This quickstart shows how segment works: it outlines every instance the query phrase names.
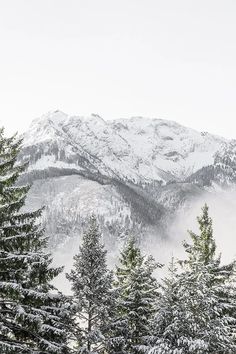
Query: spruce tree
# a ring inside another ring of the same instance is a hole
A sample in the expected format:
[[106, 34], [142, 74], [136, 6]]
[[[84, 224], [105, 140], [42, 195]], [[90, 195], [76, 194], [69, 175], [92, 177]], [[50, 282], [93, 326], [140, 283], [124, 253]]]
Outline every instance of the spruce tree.
[[151, 354], [201, 354], [205, 353], [214, 354], [232, 354], [236, 352], [235, 342], [232, 329], [235, 324], [235, 320], [232, 315], [235, 305], [228, 291], [234, 289], [227, 283], [231, 275], [231, 266], [220, 267], [220, 258], [215, 256], [216, 247], [212, 229], [212, 221], [208, 214], [208, 207], [204, 205], [202, 217], [198, 218], [200, 229], [200, 235], [189, 233], [194, 243], [190, 244], [184, 243], [188, 258], [184, 261], [180, 262], [183, 267], [182, 272], [178, 274], [175, 267], [172, 271], [171, 276], [164, 281], [162, 292], [154, 322], [153, 342], [149, 352]]
[[95, 216], [91, 216], [88, 229], [84, 234], [82, 244], [77, 255], [74, 258], [74, 267], [67, 277], [72, 282], [73, 299], [74, 303], [73, 324], [74, 329], [73, 334], [73, 339], [76, 344], [76, 349], [78, 353], [105, 353], [106, 343], [107, 343], [110, 326], [110, 318], [113, 307], [113, 297], [112, 286], [113, 276], [112, 272], [108, 270], [106, 262], [106, 251], [101, 241], [101, 234]]
[[172, 258], [170, 265], [168, 269], [168, 273], [167, 277], [163, 279], [162, 283], [160, 285], [160, 289], [161, 293], [157, 303], [156, 312], [152, 325], [152, 330], [151, 332], [153, 335], [150, 342], [150, 353], [159, 354], [170, 354], [173, 352], [173, 348], [176, 349], [176, 339], [181, 329], [180, 328], [183, 322], [183, 315], [182, 300], [179, 296], [180, 283], [178, 282], [178, 278], [177, 267], [174, 261], [174, 258]]
[[3, 128], [0, 132], [0, 353], [20, 353], [67, 353], [64, 323], [67, 311], [64, 297], [51, 285], [51, 281], [61, 272], [61, 268], [52, 268], [51, 263], [51, 255], [44, 252], [47, 245], [47, 241], [37, 219], [41, 214], [41, 210], [33, 212], [22, 212], [29, 187], [16, 185], [19, 175], [25, 170], [26, 166], [17, 164], [17, 157], [21, 147], [21, 142], [16, 136], [5, 138]]
[[191, 231], [188, 231], [191, 239], [193, 243], [190, 244], [185, 241], [184, 243], [184, 247], [189, 256], [185, 263], [191, 264], [193, 262], [197, 261], [202, 263], [206, 265], [213, 261], [216, 255], [216, 243], [213, 234], [212, 220], [209, 215], [209, 208], [206, 203], [202, 209], [202, 215], [199, 217], [197, 217], [197, 222], [198, 220], [200, 234], [198, 235]]
[[221, 255], [216, 255], [216, 244], [213, 233], [212, 219], [209, 215], [209, 208], [206, 203], [202, 209], [202, 215], [197, 218], [199, 226], [199, 235], [189, 231], [189, 233], [192, 243], [190, 244], [184, 241], [184, 247], [189, 257], [184, 261], [180, 262], [181, 264], [185, 263], [185, 266], [187, 266], [191, 269], [195, 267], [196, 263], [200, 263], [206, 266], [211, 274], [209, 281], [208, 286], [214, 288], [216, 296], [222, 309], [224, 316], [228, 318], [228, 321], [231, 326], [232, 337], [235, 337], [236, 333], [235, 329], [236, 321], [236, 301], [235, 276], [236, 262], [234, 261], [227, 264], [221, 264]]
[[215, 288], [207, 286], [211, 281], [213, 276], [208, 266], [197, 264], [190, 270], [179, 273], [172, 273], [164, 282], [162, 288], [162, 292], [154, 321], [153, 341], [150, 349], [149, 354], [213, 354], [234, 354], [236, 348], [232, 338], [230, 325], [227, 316], [224, 315], [224, 309], [217, 298]]
[[152, 274], [155, 269], [161, 265], [156, 263], [152, 257], [144, 257], [136, 243], [134, 238], [130, 238], [121, 254], [119, 267], [117, 267], [116, 277], [117, 277], [116, 285], [118, 292], [116, 307], [116, 317], [114, 322], [113, 331], [110, 342], [110, 349], [109, 353], [116, 353], [124, 354], [146, 352], [150, 338], [151, 322], [154, 314], [156, 298], [158, 294], [158, 288], [156, 280]]

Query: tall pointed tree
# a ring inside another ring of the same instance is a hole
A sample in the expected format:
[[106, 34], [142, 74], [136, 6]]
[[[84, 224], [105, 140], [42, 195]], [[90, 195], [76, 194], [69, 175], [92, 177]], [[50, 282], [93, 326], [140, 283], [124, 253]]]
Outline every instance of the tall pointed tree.
[[213, 233], [212, 219], [209, 215], [209, 208], [206, 203], [202, 209], [202, 215], [197, 218], [199, 226], [199, 235], [189, 231], [192, 242], [192, 244], [184, 243], [185, 250], [189, 256], [184, 262], [191, 270], [195, 265], [196, 263], [200, 263], [206, 266], [211, 274], [210, 274], [208, 286], [214, 289], [217, 298], [221, 308], [222, 316], [226, 317], [231, 329], [232, 337], [236, 338], [236, 332], [235, 328], [236, 324], [236, 305], [235, 298], [236, 300], [235, 277], [236, 263], [235, 261], [222, 265], [221, 262], [221, 255], [217, 255], [216, 250], [216, 244]]
[[166, 278], [165, 277], [160, 285], [161, 293], [157, 303], [156, 313], [152, 325], [152, 330], [151, 332], [153, 335], [150, 342], [150, 353], [161, 354], [168, 354], [172, 353], [172, 349], [176, 347], [176, 339], [178, 336], [178, 334], [181, 330], [180, 326], [182, 325], [183, 314], [182, 299], [179, 298], [180, 283], [178, 279], [177, 267], [174, 261], [173, 257], [168, 269], [168, 274]]
[[108, 270], [106, 262], [106, 251], [101, 241], [101, 234], [95, 216], [91, 216], [88, 229], [84, 234], [82, 244], [77, 255], [74, 258], [74, 267], [67, 277], [72, 283], [73, 298], [74, 302], [73, 325], [74, 329], [73, 338], [76, 345], [76, 349], [78, 353], [90, 354], [95, 353], [105, 353], [107, 338], [109, 333], [110, 315], [112, 311], [113, 303], [112, 281], [113, 277], [112, 272]]
[[200, 232], [199, 236], [190, 232], [192, 244], [185, 243], [184, 246], [188, 256], [186, 260], [181, 262], [183, 266], [182, 272], [178, 276], [175, 272], [174, 282], [169, 280], [165, 281], [162, 294], [154, 324], [154, 341], [149, 353], [158, 354], [174, 354], [178, 353], [199, 354], [207, 353], [212, 354], [232, 354], [236, 352], [236, 348], [234, 334], [232, 329], [236, 322], [233, 315], [235, 306], [235, 302], [230, 294], [236, 293], [228, 282], [233, 275], [233, 264], [225, 267], [220, 267], [220, 257], [215, 256], [216, 245], [213, 236], [212, 221], [208, 214], [208, 207], [205, 205], [203, 209], [203, 215], [198, 218]]
[[228, 317], [224, 313], [224, 308], [220, 303], [216, 293], [216, 288], [208, 286], [214, 276], [207, 266], [196, 263], [191, 270], [186, 270], [180, 274], [175, 273], [170, 275], [164, 282], [160, 299], [154, 321], [154, 334], [152, 343], [149, 354], [211, 354], [233, 354], [236, 349], [231, 333], [231, 328]]
[[117, 312], [113, 330], [113, 334], [110, 341], [110, 353], [138, 353], [146, 351], [149, 340], [152, 319], [154, 314], [156, 298], [158, 293], [158, 288], [156, 280], [153, 276], [153, 271], [161, 265], [156, 263], [152, 257], [144, 257], [136, 243], [134, 238], [130, 238], [121, 254], [119, 266], [116, 273], [117, 280], [116, 285], [118, 290], [117, 305]]
[[67, 311], [63, 296], [59, 294], [51, 284], [52, 280], [61, 272], [61, 268], [52, 268], [51, 263], [51, 255], [44, 252], [47, 242], [42, 229], [38, 223], [38, 218], [41, 214], [41, 210], [27, 213], [22, 211], [29, 187], [16, 185], [19, 175], [25, 170], [26, 166], [17, 164], [17, 157], [21, 147], [21, 142], [16, 136], [5, 138], [3, 128], [0, 132], [0, 353], [50, 353], [59, 354], [67, 352], [66, 343], [66, 332], [64, 328], [64, 321]]
[[185, 251], [189, 254], [189, 258], [185, 261], [190, 264], [193, 262], [198, 261], [206, 265], [213, 261], [216, 257], [216, 243], [213, 234], [212, 220], [209, 214], [209, 208], [206, 203], [202, 209], [202, 215], [199, 217], [197, 217], [197, 222], [198, 220], [200, 234], [199, 235], [189, 230], [189, 234], [193, 244], [189, 244], [186, 242], [184, 242]]

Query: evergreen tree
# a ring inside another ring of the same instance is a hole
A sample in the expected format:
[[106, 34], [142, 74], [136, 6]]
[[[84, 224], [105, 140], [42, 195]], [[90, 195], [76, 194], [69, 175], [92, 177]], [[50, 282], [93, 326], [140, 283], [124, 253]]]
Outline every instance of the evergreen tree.
[[27, 213], [22, 211], [29, 187], [15, 185], [19, 176], [27, 166], [17, 164], [17, 158], [22, 142], [15, 136], [6, 139], [2, 128], [0, 134], [0, 353], [66, 353], [66, 332], [64, 328], [64, 322], [67, 311], [64, 299], [50, 283], [61, 272], [61, 268], [52, 268], [50, 254], [44, 253], [47, 241], [41, 228], [37, 221], [41, 214], [41, 210]]
[[135, 238], [131, 238], [126, 245], [121, 254], [120, 261], [120, 265], [117, 269], [116, 275], [117, 279], [116, 286], [118, 290], [116, 313], [116, 317], [114, 322], [113, 331], [110, 342], [110, 349], [109, 353], [121, 353], [119, 354], [137, 353], [146, 351], [149, 340], [151, 324], [154, 312], [156, 298], [158, 293], [156, 281], [152, 274], [155, 269], [161, 265], [156, 264], [152, 257], [145, 258], [142, 254], [134, 239]]
[[71, 281], [72, 285], [73, 297], [75, 306], [73, 315], [74, 339], [76, 343], [76, 348], [78, 353], [105, 353], [107, 338], [109, 331], [110, 318], [113, 302], [112, 284], [113, 278], [112, 272], [107, 269], [106, 260], [106, 252], [101, 242], [101, 236], [96, 219], [93, 215], [90, 219], [89, 227], [83, 236], [83, 241], [78, 253], [74, 258], [74, 269], [66, 277]]
[[224, 309], [221, 305], [216, 295], [216, 288], [208, 286], [214, 276], [210, 271], [209, 266], [202, 265], [196, 263], [191, 270], [186, 270], [180, 274], [176, 273], [176, 267], [164, 281], [162, 287], [162, 294], [158, 306], [157, 313], [154, 320], [154, 335], [152, 345], [149, 354], [231, 354], [235, 353], [236, 348], [231, 336], [231, 329], [229, 319], [224, 314]]
[[159, 354], [171, 354], [175, 348], [176, 344], [176, 338], [178, 338], [178, 333], [183, 322], [183, 316], [182, 299], [179, 298], [179, 293], [180, 285], [177, 278], [177, 265], [176, 267], [173, 257], [168, 270], [168, 276], [164, 278], [160, 286], [161, 293], [157, 304], [156, 313], [152, 325], [152, 332], [153, 336], [150, 341], [151, 347], [150, 353]]
[[232, 327], [235, 323], [234, 317], [229, 313], [233, 311], [234, 304], [231, 300], [231, 295], [227, 294], [228, 290], [232, 291], [233, 287], [228, 288], [228, 281], [230, 276], [229, 271], [231, 267], [220, 267], [220, 258], [215, 256], [216, 245], [213, 238], [212, 221], [208, 214], [208, 207], [204, 205], [202, 217], [198, 218], [200, 229], [200, 235], [189, 233], [194, 243], [190, 244], [185, 243], [185, 248], [189, 257], [182, 263], [183, 269], [179, 275], [176, 271], [176, 268], [172, 268], [171, 276], [164, 281], [163, 289], [154, 323], [154, 332], [152, 347], [149, 352], [151, 354], [201, 354], [205, 353], [214, 354], [232, 354], [236, 352], [235, 340], [233, 336]]
[[199, 217], [197, 217], [197, 222], [198, 220], [200, 234], [198, 235], [191, 231], [188, 231], [193, 244], [189, 244], [186, 242], [184, 242], [184, 247], [189, 256], [185, 263], [191, 264], [191, 262], [200, 262], [206, 265], [215, 260], [216, 252], [216, 244], [213, 235], [212, 220], [209, 215], [209, 209], [206, 203], [202, 209], [202, 215]]
[[212, 220], [209, 214], [209, 207], [205, 204], [202, 209], [202, 215], [197, 218], [200, 233], [198, 235], [189, 230], [189, 234], [193, 244], [184, 243], [185, 250], [188, 255], [188, 259], [179, 263], [183, 264], [183, 263], [191, 269], [195, 267], [196, 263], [200, 263], [206, 266], [211, 274], [208, 285], [209, 287], [213, 287], [215, 291], [215, 295], [223, 309], [223, 313], [228, 319], [229, 323], [231, 323], [231, 327], [232, 337], [236, 335], [235, 327], [236, 323], [236, 300], [235, 277], [235, 271], [236, 263], [235, 261], [222, 265], [221, 262], [221, 255], [216, 255], [216, 243], [213, 235]]

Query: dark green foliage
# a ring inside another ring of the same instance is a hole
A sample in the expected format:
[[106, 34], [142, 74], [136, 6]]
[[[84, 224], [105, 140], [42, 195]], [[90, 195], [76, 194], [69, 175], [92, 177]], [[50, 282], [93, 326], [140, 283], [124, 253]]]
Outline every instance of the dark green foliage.
[[41, 214], [41, 210], [28, 213], [22, 212], [29, 186], [16, 186], [16, 182], [19, 176], [25, 169], [26, 165], [17, 165], [17, 158], [22, 142], [15, 136], [6, 139], [2, 130], [0, 130], [0, 349], [1, 353], [66, 353], [66, 333], [63, 322], [66, 315], [65, 300], [51, 285], [51, 281], [61, 272], [61, 268], [55, 268], [51, 267], [52, 260], [50, 254], [44, 253], [47, 241], [42, 230], [38, 224], [38, 218]]
[[178, 353], [189, 354], [232, 354], [236, 352], [235, 333], [234, 328], [236, 324], [235, 311], [235, 286], [229, 282], [234, 280], [234, 263], [221, 267], [220, 258], [216, 256], [216, 244], [213, 236], [212, 221], [208, 214], [208, 208], [206, 204], [202, 210], [202, 215], [198, 219], [200, 234], [198, 235], [190, 232], [191, 244], [185, 242], [184, 246], [188, 257], [185, 261], [181, 261], [182, 268], [182, 272], [178, 273], [176, 267], [172, 267], [170, 275], [164, 280], [162, 288], [162, 294], [159, 301], [154, 323], [153, 337], [150, 348], [149, 354], [174, 354]]
[[212, 220], [209, 216], [208, 211], [209, 207], [205, 204], [202, 209], [202, 213], [201, 217], [196, 217], [199, 225], [200, 235], [196, 234], [189, 230], [189, 234], [192, 240], [192, 244], [190, 245], [186, 242], [184, 242], [185, 251], [189, 254], [189, 258], [186, 262], [190, 263], [198, 261], [206, 265], [215, 259], [216, 245], [213, 235]]
[[101, 235], [98, 228], [96, 219], [93, 215], [90, 220], [89, 227], [83, 236], [83, 241], [78, 253], [74, 258], [74, 267], [67, 277], [72, 282], [73, 299], [74, 307], [72, 323], [73, 327], [73, 331], [72, 336], [76, 346], [77, 353], [105, 353], [106, 345], [110, 329], [110, 317], [113, 309], [112, 273], [107, 269], [106, 260], [106, 252], [101, 242]]
[[113, 331], [110, 342], [110, 353], [124, 354], [125, 353], [138, 353], [146, 351], [149, 340], [150, 330], [155, 308], [155, 304], [158, 296], [157, 283], [152, 273], [159, 265], [155, 263], [152, 257], [147, 257], [142, 256], [141, 251], [132, 237], [128, 242], [121, 254], [119, 267], [117, 269], [116, 275], [117, 279], [116, 284], [118, 295], [116, 301], [116, 315], [113, 324]]

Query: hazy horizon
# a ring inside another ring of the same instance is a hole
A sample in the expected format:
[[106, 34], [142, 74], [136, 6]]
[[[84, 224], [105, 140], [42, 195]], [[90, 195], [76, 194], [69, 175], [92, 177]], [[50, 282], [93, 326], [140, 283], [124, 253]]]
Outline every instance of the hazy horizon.
[[132, 116], [144, 116], [172, 120], [197, 130], [202, 130], [226, 137], [232, 138], [236, 137], [236, 105], [235, 101], [236, 85], [236, 44], [235, 40], [236, 26], [236, 3], [231, 0], [201, 0], [197, 2], [168, 0], [164, 2], [157, 0], [131, 0], [127, 1], [93, 0], [54, 0], [48, 1], [11, 0], [0, 2], [0, 40], [1, 46], [0, 69], [0, 92], [1, 96], [0, 115], [0, 124], [5, 126], [7, 131], [11, 133], [16, 130], [23, 132], [33, 119], [52, 110], [60, 109], [71, 115], [88, 115], [94, 111], [105, 119], [128, 118]]

